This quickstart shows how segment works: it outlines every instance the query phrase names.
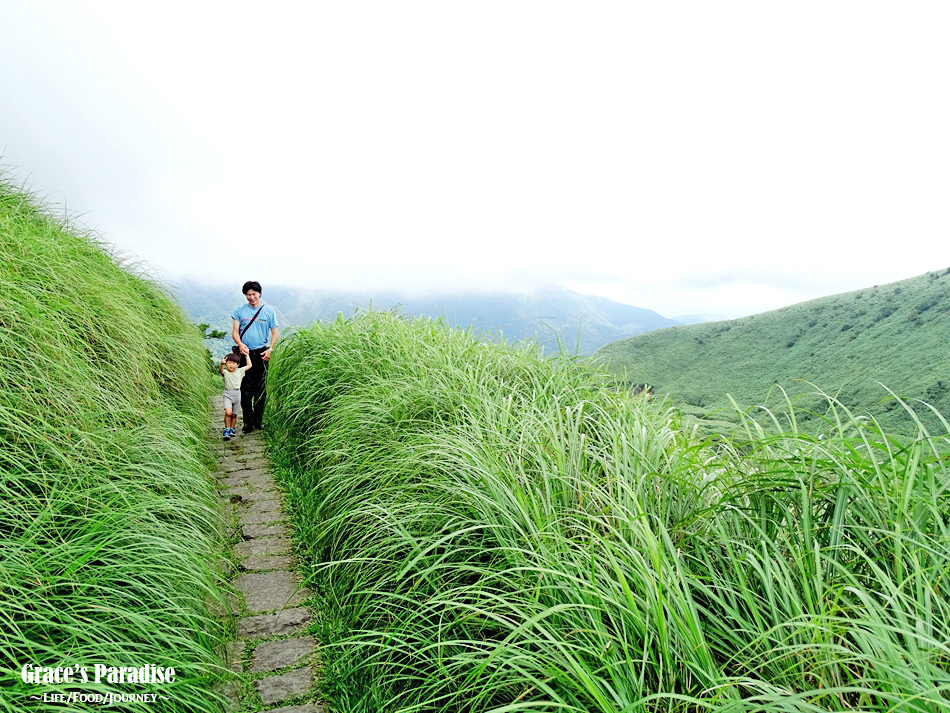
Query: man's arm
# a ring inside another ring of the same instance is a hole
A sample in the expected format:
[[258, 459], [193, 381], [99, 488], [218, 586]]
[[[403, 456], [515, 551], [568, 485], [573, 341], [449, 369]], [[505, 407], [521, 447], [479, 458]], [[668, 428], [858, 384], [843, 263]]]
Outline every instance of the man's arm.
[[232, 329], [232, 339], [239, 348], [239, 351], [246, 356], [248, 353], [248, 348], [242, 343], [240, 333], [240, 322], [236, 319], [232, 319], [233, 324]]
[[271, 352], [276, 344], [278, 337], [278, 331], [277, 327], [272, 327], [270, 334], [270, 342], [268, 348], [262, 356], [263, 360], [270, 360]]

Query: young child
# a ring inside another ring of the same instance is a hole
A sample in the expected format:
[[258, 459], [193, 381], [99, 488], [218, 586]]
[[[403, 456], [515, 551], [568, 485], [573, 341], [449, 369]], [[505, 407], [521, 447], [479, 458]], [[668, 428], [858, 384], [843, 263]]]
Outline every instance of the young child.
[[223, 440], [227, 441], [236, 434], [237, 413], [241, 411], [241, 383], [246, 372], [253, 367], [249, 361], [246, 367], [240, 367], [240, 354], [230, 353], [223, 358], [219, 366], [219, 370], [224, 382], [223, 402], [224, 412], [224, 423]]

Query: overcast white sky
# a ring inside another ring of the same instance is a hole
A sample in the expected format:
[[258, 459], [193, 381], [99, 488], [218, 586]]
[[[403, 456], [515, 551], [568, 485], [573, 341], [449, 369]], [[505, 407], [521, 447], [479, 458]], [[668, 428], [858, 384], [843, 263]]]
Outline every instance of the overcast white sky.
[[818, 297], [898, 280], [950, 266], [950, 3], [849, 1], [587, 2], [534, 1], [238, 2], [0, 1], [0, 160], [8, 178], [67, 210], [107, 241], [151, 264], [160, 277], [240, 284], [247, 278], [273, 284], [354, 288], [515, 288], [553, 282], [675, 316], [690, 313], [751, 314]]

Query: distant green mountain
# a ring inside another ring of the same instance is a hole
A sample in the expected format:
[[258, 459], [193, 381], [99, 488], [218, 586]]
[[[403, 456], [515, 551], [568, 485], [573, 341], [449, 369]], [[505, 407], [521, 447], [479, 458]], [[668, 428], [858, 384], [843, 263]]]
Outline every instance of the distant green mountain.
[[[601, 346], [617, 339], [679, 324], [653, 311], [594, 296], [583, 295], [561, 287], [549, 286], [527, 293], [512, 292], [435, 294], [423, 297], [412, 297], [392, 292], [369, 294], [337, 292], [264, 285], [263, 300], [277, 309], [280, 319], [285, 326], [302, 327], [316, 321], [334, 320], [340, 313], [349, 317], [362, 307], [383, 310], [396, 309], [405, 315], [441, 317], [450, 325], [466, 328], [471, 326], [477, 334], [494, 338], [501, 334], [508, 341], [533, 339], [543, 345], [548, 352], [557, 351], [559, 339], [566, 352], [590, 355]], [[233, 309], [243, 302], [239, 289], [202, 285], [193, 281], [170, 287], [184, 309], [196, 323], [203, 323], [230, 333], [231, 325], [229, 315]]]
[[[612, 371], [625, 371], [628, 382], [651, 384], [657, 393], [669, 394], [685, 412], [721, 419], [730, 408], [729, 393], [744, 407], [766, 403], [770, 408], [780, 406], [776, 384], [798, 397], [796, 407], [824, 410], [821, 398], [806, 395], [816, 390], [802, 379], [839, 398], [847, 407], [870, 412], [888, 427], [907, 432], [914, 427], [909, 416], [878, 382], [887, 386], [904, 399], [920, 399], [950, 416], [950, 268], [899, 282], [824, 298], [741, 319], [669, 328], [614, 342], [600, 349], [595, 356], [609, 358]], [[929, 415], [925, 423], [940, 430], [937, 417]]]

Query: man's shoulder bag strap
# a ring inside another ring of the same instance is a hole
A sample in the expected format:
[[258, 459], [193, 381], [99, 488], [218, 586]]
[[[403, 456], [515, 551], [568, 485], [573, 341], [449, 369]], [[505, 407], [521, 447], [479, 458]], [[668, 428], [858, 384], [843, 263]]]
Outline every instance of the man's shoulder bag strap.
[[265, 305], [261, 305], [261, 306], [253, 316], [251, 319], [239, 333], [239, 337], [243, 338], [244, 335], [247, 330], [253, 323], [257, 318], [263, 309]]

